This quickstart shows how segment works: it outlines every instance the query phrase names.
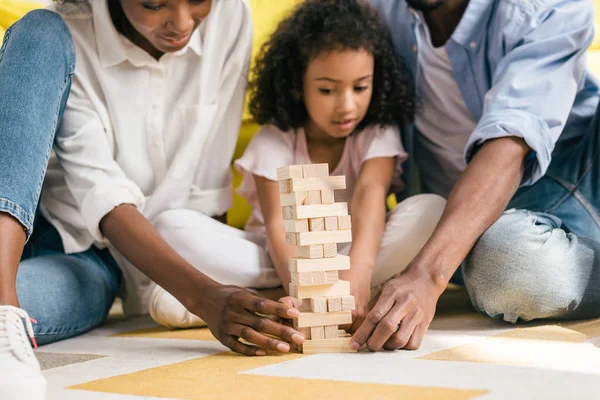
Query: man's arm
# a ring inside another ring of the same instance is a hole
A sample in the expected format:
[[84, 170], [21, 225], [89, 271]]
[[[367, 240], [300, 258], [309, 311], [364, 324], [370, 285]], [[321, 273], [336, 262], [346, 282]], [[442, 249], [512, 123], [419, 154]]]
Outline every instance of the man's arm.
[[352, 346], [357, 349], [366, 343], [370, 350], [404, 348], [417, 349], [434, 316], [437, 300], [460, 264], [486, 229], [497, 220], [518, 188], [523, 176], [523, 162], [530, 149], [521, 138], [508, 137], [488, 141], [478, 151], [450, 194], [443, 216], [429, 241], [411, 263], [403, 274], [386, 285], [378, 301], [354, 336]]

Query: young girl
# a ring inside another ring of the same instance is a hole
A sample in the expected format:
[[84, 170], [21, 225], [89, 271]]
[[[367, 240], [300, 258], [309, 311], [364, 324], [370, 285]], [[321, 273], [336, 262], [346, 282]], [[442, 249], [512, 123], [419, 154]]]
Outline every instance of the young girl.
[[411, 85], [395, 57], [386, 32], [372, 9], [357, 0], [309, 0], [302, 3], [291, 16], [281, 23], [259, 56], [252, 84], [250, 110], [257, 122], [264, 125], [250, 143], [243, 157], [234, 164], [245, 176], [239, 191], [253, 205], [253, 213], [245, 229], [266, 235], [270, 257], [285, 289], [290, 281], [288, 258], [296, 255], [296, 248], [286, 245], [276, 172], [278, 167], [297, 164], [328, 163], [331, 175], [346, 175], [346, 191], [336, 191], [336, 202], [347, 202], [352, 219], [353, 244], [339, 247], [339, 253], [349, 254], [352, 269], [342, 273], [341, 278], [350, 281], [357, 304], [352, 330], [358, 327], [367, 312], [372, 288], [380, 285], [403, 270], [428, 239], [439, 219], [444, 206], [444, 199], [433, 195], [416, 196], [399, 204], [386, 219], [386, 199], [389, 194], [401, 191], [401, 165], [407, 159], [397, 127], [412, 119], [415, 106]]

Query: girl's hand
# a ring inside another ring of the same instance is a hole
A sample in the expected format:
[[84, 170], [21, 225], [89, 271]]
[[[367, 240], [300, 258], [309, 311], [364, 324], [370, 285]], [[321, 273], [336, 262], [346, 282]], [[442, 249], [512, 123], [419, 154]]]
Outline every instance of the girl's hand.
[[[223, 344], [235, 352], [251, 356], [261, 356], [267, 354], [266, 350], [285, 352], [290, 352], [290, 344], [302, 344], [304, 339], [299, 333], [290, 327], [280, 322], [278, 318], [283, 319], [297, 318], [299, 313], [296, 308], [267, 299], [242, 288], [217, 284], [206, 289], [202, 298], [207, 299], [206, 303], [190, 308], [193, 313], [202, 317], [215, 337]], [[238, 339], [242, 339], [254, 345], [244, 344]]]
[[356, 268], [343, 277], [343, 279], [348, 280], [351, 286], [351, 293], [355, 298], [356, 306], [352, 313], [352, 318], [353, 322], [351, 325], [342, 327], [350, 333], [354, 333], [362, 324], [366, 317], [369, 311], [369, 303], [371, 295], [370, 285], [371, 281], [371, 273], [360, 268]]

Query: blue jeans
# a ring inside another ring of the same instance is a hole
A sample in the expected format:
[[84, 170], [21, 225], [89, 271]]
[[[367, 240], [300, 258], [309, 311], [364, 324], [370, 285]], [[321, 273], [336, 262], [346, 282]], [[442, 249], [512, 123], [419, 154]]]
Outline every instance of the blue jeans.
[[38, 344], [44, 344], [81, 334], [99, 325], [105, 318], [116, 296], [120, 284], [121, 274], [117, 265], [107, 251], [94, 248], [82, 253], [66, 255], [58, 232], [41, 216], [36, 217], [38, 201], [57, 126], [60, 122], [69, 93], [71, 78], [74, 70], [75, 56], [70, 33], [60, 16], [47, 10], [37, 10], [28, 14], [7, 30], [0, 54], [0, 211], [14, 216], [26, 229], [28, 240], [17, 274], [17, 293], [22, 308], [38, 321], [34, 328]]
[[556, 319], [580, 319], [600, 316], [600, 107], [589, 127], [588, 135], [573, 146], [572, 150], [553, 160], [546, 175], [534, 185], [518, 190], [502, 217], [483, 234], [464, 263], [463, 273], [465, 284], [474, 305], [479, 311], [491, 317], [513, 322], [547, 318]]

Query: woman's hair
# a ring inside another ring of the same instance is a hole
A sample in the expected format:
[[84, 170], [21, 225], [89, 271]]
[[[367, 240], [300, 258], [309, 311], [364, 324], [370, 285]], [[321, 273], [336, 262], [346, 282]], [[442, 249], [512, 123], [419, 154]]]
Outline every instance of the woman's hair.
[[264, 44], [257, 58], [249, 87], [250, 91], [249, 111], [258, 124], [272, 124], [284, 131], [304, 127], [309, 117], [303, 99], [303, 78], [309, 63], [323, 52], [339, 50], [366, 50], [374, 56], [373, 94], [366, 116], [358, 127], [359, 130], [369, 125], [400, 125], [413, 119], [415, 104], [412, 82], [404, 66], [396, 59], [389, 34], [380, 22], [376, 12], [360, 0], [304, 0], [291, 15], [280, 23], [268, 42]]

